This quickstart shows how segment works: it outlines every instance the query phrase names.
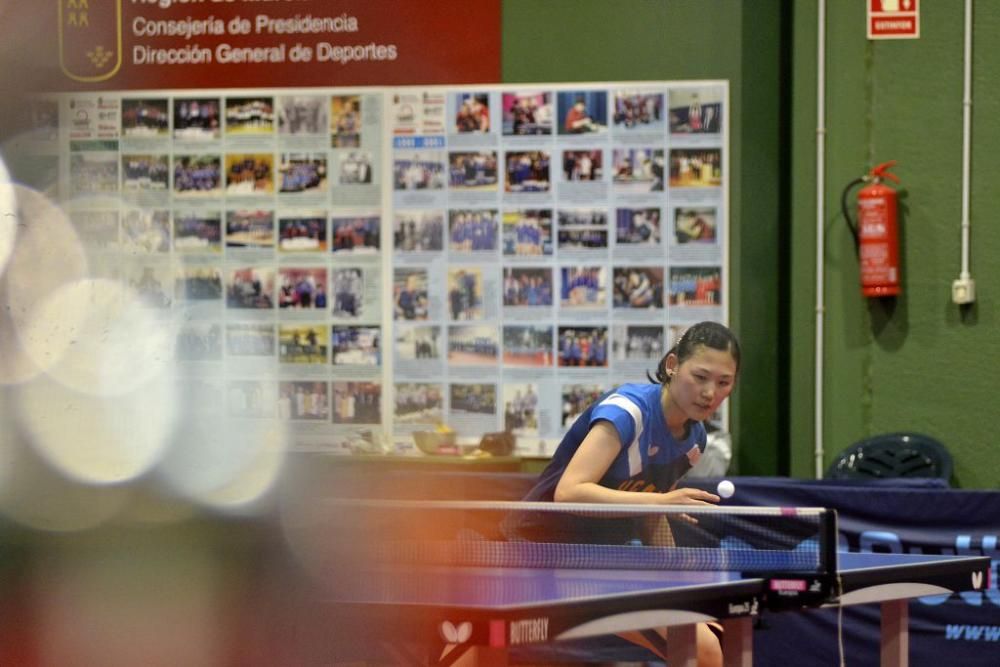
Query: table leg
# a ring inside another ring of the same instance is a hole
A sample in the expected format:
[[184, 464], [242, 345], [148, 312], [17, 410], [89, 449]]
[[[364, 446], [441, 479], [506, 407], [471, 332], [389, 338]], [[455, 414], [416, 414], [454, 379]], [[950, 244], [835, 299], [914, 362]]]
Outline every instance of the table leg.
[[908, 599], [888, 601], [881, 603], [881, 667], [905, 667], [909, 664]]
[[722, 646], [725, 667], [752, 667], [753, 637], [752, 616], [725, 619], [722, 623], [724, 631]]
[[667, 628], [667, 647], [670, 667], [697, 667], [697, 642], [696, 625], [692, 624], [672, 626]]

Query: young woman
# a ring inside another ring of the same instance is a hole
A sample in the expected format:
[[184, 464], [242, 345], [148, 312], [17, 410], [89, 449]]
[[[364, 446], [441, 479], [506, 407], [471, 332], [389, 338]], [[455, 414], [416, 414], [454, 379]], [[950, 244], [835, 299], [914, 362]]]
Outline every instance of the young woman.
[[[678, 480], [698, 459], [708, 440], [703, 422], [711, 417], [734, 388], [740, 365], [739, 341], [727, 327], [714, 322], [701, 322], [689, 328], [660, 362], [652, 384], [624, 384], [598, 398], [571, 426], [536, 485], [523, 500], [586, 503], [705, 505], [719, 502], [718, 496], [695, 488], [674, 488]], [[670, 546], [672, 537], [665, 521], [650, 531], [651, 525], [623, 521], [615, 530], [603, 531], [601, 542], [623, 543], [635, 538]], [[716, 628], [700, 623], [697, 629], [699, 665], [721, 664], [721, 650]], [[534, 540], [553, 527], [520, 525], [519, 536]], [[639, 633], [625, 637], [658, 653]]]

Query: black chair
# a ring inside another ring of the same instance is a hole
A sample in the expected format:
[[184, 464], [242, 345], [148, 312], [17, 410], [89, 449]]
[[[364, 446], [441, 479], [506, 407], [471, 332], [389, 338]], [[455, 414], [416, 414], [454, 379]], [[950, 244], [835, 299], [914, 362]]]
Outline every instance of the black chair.
[[875, 479], [905, 477], [910, 478], [938, 478], [949, 482], [953, 468], [952, 458], [946, 447], [936, 439], [917, 433], [899, 432], [874, 436], [860, 441], [847, 448], [831, 463], [824, 476], [828, 479]]

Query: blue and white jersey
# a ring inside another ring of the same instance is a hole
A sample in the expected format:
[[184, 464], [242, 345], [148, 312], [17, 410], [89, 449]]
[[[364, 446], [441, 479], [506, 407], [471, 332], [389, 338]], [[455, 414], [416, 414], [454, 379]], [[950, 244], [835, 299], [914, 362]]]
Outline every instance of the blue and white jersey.
[[603, 486], [619, 490], [663, 493], [669, 491], [681, 476], [697, 461], [707, 442], [707, 435], [702, 422], [691, 422], [685, 438], [681, 441], [673, 437], [666, 425], [660, 400], [661, 385], [650, 384], [625, 384], [603, 395], [577, 418], [559, 445], [550, 463], [542, 473], [538, 482], [523, 500], [532, 501], [552, 501], [555, 489], [566, 467], [593, 425], [600, 420], [608, 421], [616, 428], [622, 448], [599, 483]]

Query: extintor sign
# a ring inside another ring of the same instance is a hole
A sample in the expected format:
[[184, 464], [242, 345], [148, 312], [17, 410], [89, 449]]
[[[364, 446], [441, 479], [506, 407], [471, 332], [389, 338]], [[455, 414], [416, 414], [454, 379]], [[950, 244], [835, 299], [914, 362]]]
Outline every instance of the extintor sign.
[[871, 40], [880, 39], [914, 39], [919, 38], [919, 0], [867, 0], [867, 38]]

